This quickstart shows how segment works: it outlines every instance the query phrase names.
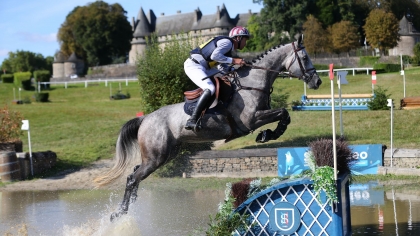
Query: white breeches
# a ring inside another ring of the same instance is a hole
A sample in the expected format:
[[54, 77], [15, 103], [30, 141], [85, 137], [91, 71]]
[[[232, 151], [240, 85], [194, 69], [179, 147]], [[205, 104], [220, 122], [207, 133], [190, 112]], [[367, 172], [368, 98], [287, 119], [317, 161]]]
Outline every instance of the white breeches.
[[204, 78], [217, 72], [216, 68], [212, 69], [208, 69], [204, 66], [196, 63], [190, 59], [187, 59], [184, 63], [184, 70], [187, 75], [196, 85], [204, 90], [205, 89], [209, 89], [212, 95], [215, 93], [215, 87], [211, 80], [209, 79], [201, 80]]

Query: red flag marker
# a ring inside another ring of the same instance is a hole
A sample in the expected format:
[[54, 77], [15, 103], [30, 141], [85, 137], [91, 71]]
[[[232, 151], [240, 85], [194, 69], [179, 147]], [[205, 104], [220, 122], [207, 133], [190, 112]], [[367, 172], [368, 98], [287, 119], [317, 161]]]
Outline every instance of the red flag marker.
[[329, 76], [330, 80], [333, 80], [334, 78], [333, 64], [329, 64]]
[[372, 84], [376, 84], [376, 71], [372, 71]]

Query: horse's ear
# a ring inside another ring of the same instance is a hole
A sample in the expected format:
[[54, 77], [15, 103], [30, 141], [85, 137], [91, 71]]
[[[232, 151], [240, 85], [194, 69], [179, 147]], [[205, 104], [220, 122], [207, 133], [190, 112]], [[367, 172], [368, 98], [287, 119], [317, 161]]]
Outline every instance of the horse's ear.
[[303, 34], [300, 34], [298, 37], [298, 45], [301, 45], [303, 42]]

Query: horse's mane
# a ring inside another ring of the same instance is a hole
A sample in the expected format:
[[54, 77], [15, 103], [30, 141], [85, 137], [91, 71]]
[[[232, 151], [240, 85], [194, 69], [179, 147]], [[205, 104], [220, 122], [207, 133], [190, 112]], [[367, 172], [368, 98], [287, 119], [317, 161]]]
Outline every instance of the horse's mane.
[[258, 61], [259, 61], [264, 58], [265, 55], [268, 55], [268, 53], [273, 51], [273, 50], [281, 47], [285, 45], [281, 44], [278, 44], [280, 45], [274, 46], [271, 48], [267, 50], [261, 54], [250, 60], [252, 61], [248, 63], [251, 64], [252, 66], [252, 64], [257, 62]]

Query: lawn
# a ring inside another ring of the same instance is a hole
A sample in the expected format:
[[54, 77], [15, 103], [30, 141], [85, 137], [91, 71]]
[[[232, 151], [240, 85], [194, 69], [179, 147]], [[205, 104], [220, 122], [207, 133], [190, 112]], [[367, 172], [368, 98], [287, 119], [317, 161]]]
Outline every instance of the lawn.
[[[136, 113], [142, 111], [140, 105], [139, 83], [130, 81], [128, 85], [123, 81], [110, 83], [106, 87], [104, 82], [91, 84], [86, 88], [84, 84], [72, 85], [66, 88], [62, 85], [53, 85], [48, 92], [50, 102], [44, 103], [34, 102], [27, 104], [19, 105], [13, 104], [14, 97], [19, 98], [19, 91], [10, 84], [0, 83], [0, 106], [8, 105], [11, 110], [19, 111], [30, 123], [31, 146], [33, 152], [50, 150], [57, 153], [59, 161], [59, 169], [80, 167], [99, 159], [109, 158], [113, 156], [116, 141], [120, 127], [127, 121], [136, 116]], [[260, 147], [293, 147], [307, 146], [307, 143], [322, 137], [332, 137], [332, 130], [331, 111], [293, 111], [288, 107], [292, 121], [284, 135], [277, 140], [262, 144], [255, 143], [256, 134], [263, 129], [269, 128], [274, 129], [276, 124], [267, 125], [246, 136], [221, 145], [216, 148], [221, 149], [255, 148]], [[395, 107], [393, 115], [394, 125], [393, 146], [397, 148], [420, 148], [420, 110], [399, 110], [399, 103], [403, 96], [403, 78], [399, 73], [377, 74], [377, 83], [374, 87], [382, 86], [394, 101]], [[390, 146], [390, 110], [383, 111], [343, 111], [343, 122], [344, 134], [350, 144], [382, 144]], [[342, 86], [342, 94], [363, 93], [372, 93], [371, 76], [364, 73], [346, 76], [349, 84]], [[274, 93], [289, 93], [289, 103], [293, 100], [299, 100], [304, 91], [303, 83], [295, 79], [277, 79], [274, 88]], [[406, 96], [420, 96], [420, 69], [406, 70]], [[307, 94], [330, 94], [330, 81], [325, 74], [320, 90], [307, 90]], [[111, 85], [115, 94], [120, 86], [123, 94], [129, 93], [132, 98], [121, 100], [110, 100]], [[22, 99], [32, 99], [35, 91], [22, 91], [20, 95]], [[24, 144], [24, 152], [29, 150], [27, 131], [22, 137]], [[340, 135], [339, 120], [339, 114], [336, 110], [336, 133]], [[334, 92], [338, 93], [336, 84]]]

